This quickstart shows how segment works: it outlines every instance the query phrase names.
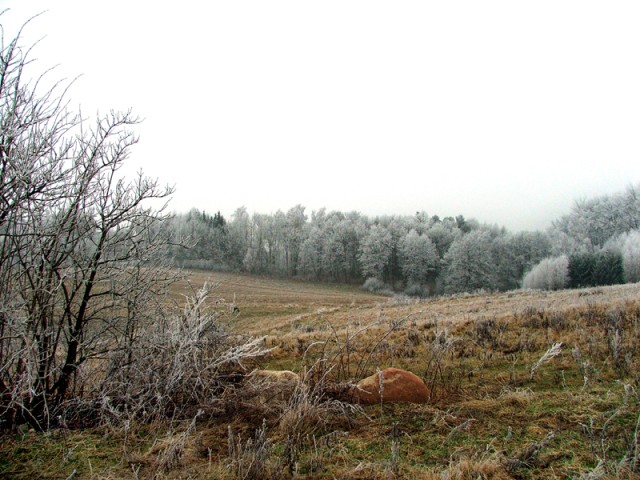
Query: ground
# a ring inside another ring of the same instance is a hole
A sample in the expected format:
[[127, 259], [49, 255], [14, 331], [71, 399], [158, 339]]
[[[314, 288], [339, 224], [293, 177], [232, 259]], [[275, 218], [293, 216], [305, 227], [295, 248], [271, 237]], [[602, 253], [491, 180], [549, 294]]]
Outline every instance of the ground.
[[[216, 286], [208, 300], [226, 310], [221, 320], [229, 330], [260, 337], [271, 351], [250, 368], [290, 369], [302, 375], [322, 366], [333, 383], [354, 381], [387, 367], [406, 368], [424, 379], [432, 394], [427, 404], [382, 404], [363, 408], [305, 394], [271, 408], [258, 405], [253, 412], [239, 411], [235, 416], [204, 415], [194, 420], [156, 425], [102, 426], [87, 430], [58, 429], [44, 434], [25, 429], [3, 438], [0, 450], [0, 478], [200, 478], [345, 478], [504, 479], [515, 478], [639, 478], [640, 400], [639, 396], [640, 284], [554, 292], [519, 291], [491, 294], [465, 295], [421, 300], [375, 296], [357, 287], [269, 279], [244, 275], [192, 272], [189, 284], [183, 282], [172, 291], [171, 301], [178, 301], [205, 282]], [[307, 376], [308, 384], [318, 386], [317, 380]]]

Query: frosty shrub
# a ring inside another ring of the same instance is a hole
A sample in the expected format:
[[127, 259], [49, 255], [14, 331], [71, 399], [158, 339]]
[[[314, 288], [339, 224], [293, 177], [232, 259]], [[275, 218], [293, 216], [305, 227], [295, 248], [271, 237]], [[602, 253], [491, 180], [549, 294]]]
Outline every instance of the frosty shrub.
[[633, 230], [622, 234], [609, 241], [604, 247], [620, 254], [622, 258], [625, 282], [630, 283], [640, 282], [640, 230]]
[[634, 283], [640, 281], [640, 230], [634, 230], [624, 235], [624, 242], [622, 245], [622, 251], [624, 270], [625, 279], [627, 282]]
[[565, 288], [569, 280], [568, 274], [569, 270], [569, 260], [567, 256], [563, 255], [558, 257], [548, 258], [543, 260], [524, 276], [522, 283], [522, 288], [530, 289], [555, 290]]
[[110, 352], [107, 358], [98, 363], [88, 381], [83, 385], [84, 397], [75, 399], [61, 413], [72, 423], [80, 410], [73, 405], [81, 404], [83, 413], [88, 413], [102, 423], [118, 424], [135, 419], [144, 422], [160, 421], [169, 418], [176, 420], [194, 418], [201, 411], [214, 414], [224, 408], [222, 394], [226, 389], [235, 388], [235, 373], [244, 371], [244, 365], [254, 359], [263, 357], [269, 350], [264, 345], [264, 339], [233, 334], [224, 328], [220, 319], [221, 313], [206, 305], [211, 289], [205, 284], [193, 297], [188, 299], [182, 312], [166, 312], [147, 325], [141, 325], [134, 341]]
[[429, 294], [429, 289], [427, 286], [415, 283], [411, 283], [405, 288], [404, 292], [406, 295], [414, 297], [427, 297]]
[[393, 293], [391, 290], [390, 286], [386, 284], [381, 280], [377, 278], [371, 277], [366, 280], [363, 285], [363, 288], [373, 293], [387, 294], [390, 295]]

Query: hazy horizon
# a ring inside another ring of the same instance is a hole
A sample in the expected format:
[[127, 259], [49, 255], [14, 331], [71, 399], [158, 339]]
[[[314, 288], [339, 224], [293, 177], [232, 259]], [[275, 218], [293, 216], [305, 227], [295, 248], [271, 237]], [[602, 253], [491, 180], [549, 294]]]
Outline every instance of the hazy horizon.
[[29, 17], [48, 9], [25, 28], [23, 46], [43, 38], [31, 54], [38, 72], [59, 64], [49, 78], [78, 78], [69, 94], [86, 115], [130, 108], [145, 120], [135, 130], [141, 137], [126, 168], [130, 174], [142, 168], [146, 174], [178, 187], [170, 210], [187, 211], [192, 208], [229, 215], [243, 205], [249, 212], [270, 213], [302, 204], [310, 212], [322, 208], [368, 215], [412, 215], [418, 210], [442, 217], [460, 215], [513, 230], [545, 230], [552, 221], [569, 212], [575, 200], [620, 192], [640, 181], [640, 88], [640, 65], [636, 60], [640, 46], [640, 3], [594, 4], [576, 1], [523, 4], [505, 1], [440, 3], [406, 2], [399, 4], [371, 1], [306, 3], [293, 1], [263, 2], [157, 2], [150, 6], [118, 0], [101, 4], [71, 0], [63, 2], [0, 0], [6, 43]]

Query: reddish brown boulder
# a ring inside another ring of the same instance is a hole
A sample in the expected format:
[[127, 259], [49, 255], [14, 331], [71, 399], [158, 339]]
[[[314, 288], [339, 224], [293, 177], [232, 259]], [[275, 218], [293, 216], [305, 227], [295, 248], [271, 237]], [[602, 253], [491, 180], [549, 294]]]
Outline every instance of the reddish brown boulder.
[[279, 400], [287, 401], [301, 382], [300, 377], [292, 371], [284, 370], [280, 371], [276, 370], [255, 370], [246, 378], [260, 393], [259, 398], [264, 401]]
[[352, 390], [352, 395], [355, 402], [365, 404], [376, 404], [381, 402], [380, 373], [382, 377], [382, 403], [388, 403], [399, 402], [424, 403], [429, 400], [430, 393], [426, 385], [423, 380], [411, 372], [395, 368], [387, 368], [370, 376], [360, 381]]

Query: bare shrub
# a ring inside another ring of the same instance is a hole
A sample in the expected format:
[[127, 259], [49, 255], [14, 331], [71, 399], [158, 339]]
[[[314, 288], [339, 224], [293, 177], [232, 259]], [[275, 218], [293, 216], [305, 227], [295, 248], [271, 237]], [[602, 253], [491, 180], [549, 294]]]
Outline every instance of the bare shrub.
[[332, 335], [326, 340], [312, 343], [306, 349], [303, 356], [305, 368], [317, 379], [322, 378], [324, 383], [337, 393], [349, 390], [347, 383], [355, 379], [360, 379], [370, 375], [373, 365], [394, 354], [394, 346], [388, 341], [394, 333], [404, 330], [416, 332], [405, 325], [423, 312], [415, 312], [398, 319], [388, 319], [381, 310], [378, 320], [368, 324], [360, 326], [354, 331], [347, 329], [341, 332], [330, 326]]
[[65, 405], [64, 415], [71, 421], [81, 413], [91, 412], [98, 422], [120, 423], [126, 420], [136, 420], [146, 422], [155, 420], [192, 418], [200, 412], [207, 415], [222, 413], [224, 409], [223, 394], [225, 388], [234, 386], [246, 362], [266, 354], [269, 350], [264, 347], [262, 338], [247, 338], [228, 333], [220, 325], [218, 313], [204, 305], [211, 289], [206, 285], [199, 290], [194, 298], [188, 300], [183, 312], [158, 318], [156, 322], [144, 326], [127, 349], [111, 352], [104, 363], [106, 372], [100, 385], [85, 393], [86, 401], [75, 401]]
[[572, 356], [578, 366], [581, 373], [583, 377], [583, 390], [587, 386], [594, 373], [594, 370], [589, 360], [587, 359], [583, 359], [582, 354], [580, 349], [577, 345], [572, 351]]
[[534, 329], [544, 328], [548, 327], [545, 320], [546, 312], [544, 309], [538, 308], [534, 306], [526, 306], [520, 314], [519, 317], [521, 319], [523, 326]]
[[449, 385], [445, 378], [444, 371], [444, 361], [449, 353], [453, 350], [454, 346], [461, 340], [457, 337], [453, 336], [445, 329], [438, 333], [427, 346], [427, 362], [425, 372], [425, 381], [433, 398], [439, 389], [443, 389]]
[[398, 427], [398, 422], [393, 422], [392, 426], [391, 437], [391, 458], [388, 466], [387, 471], [396, 478], [399, 474], [400, 470], [399, 460], [400, 462], [400, 433]]
[[474, 324], [473, 331], [475, 335], [475, 341], [480, 345], [484, 346], [488, 345], [494, 350], [498, 348], [500, 338], [505, 329], [505, 326], [498, 323], [495, 318], [479, 318]]
[[173, 190], [140, 173], [131, 180], [121, 177], [122, 166], [139, 139], [132, 130], [139, 121], [131, 112], [112, 112], [91, 122], [68, 110], [68, 86], [65, 81], [52, 83], [48, 77], [49, 70], [31, 80], [26, 72], [32, 68], [31, 48], [22, 46], [21, 29], [16, 37], [5, 42], [4, 28], [0, 34], [0, 226], [0, 427], [10, 429], [26, 423], [37, 429], [50, 428], [60, 404], [79, 396], [78, 379], [90, 363], [122, 350], [130, 339], [136, 336], [137, 327], [153, 309], [153, 300], [174, 277], [163, 265], [161, 253], [170, 239], [158, 226], [167, 218], [166, 203]]

